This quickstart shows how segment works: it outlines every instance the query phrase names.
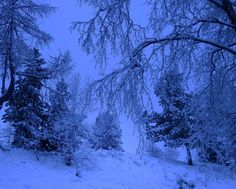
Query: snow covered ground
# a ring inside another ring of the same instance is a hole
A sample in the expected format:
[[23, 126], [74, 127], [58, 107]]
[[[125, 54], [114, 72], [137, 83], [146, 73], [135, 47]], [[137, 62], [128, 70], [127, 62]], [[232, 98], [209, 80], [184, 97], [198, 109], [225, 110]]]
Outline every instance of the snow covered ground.
[[186, 165], [185, 163], [178, 161], [165, 160], [161, 158], [154, 158], [146, 155], [141, 157], [127, 152], [110, 152], [104, 151], [94, 152], [93, 156], [97, 156], [92, 161], [92, 162], [82, 169], [79, 177], [76, 176], [76, 168], [66, 166], [54, 156], [50, 156], [43, 154], [40, 155], [40, 160], [38, 161], [34, 153], [22, 150], [11, 149], [13, 150], [6, 152], [0, 151], [0, 189], [170, 189], [178, 188], [176, 184], [177, 179], [182, 178], [185, 180], [196, 184], [196, 188], [223, 189], [236, 189], [236, 179], [232, 172], [227, 171], [227, 169], [220, 166], [199, 164], [192, 167]]
[[[76, 175], [76, 167], [67, 167], [58, 157], [46, 154], [39, 154], [39, 162], [33, 152], [16, 149], [12, 149], [6, 152], [0, 151], [0, 189], [177, 189], [177, 180], [181, 178], [195, 184], [197, 189], [236, 189], [236, 175], [229, 171], [224, 166], [213, 165], [197, 164], [192, 167], [183, 162], [185, 158], [185, 151], [181, 154], [174, 151], [165, 152], [165, 156], [161, 158], [155, 158], [148, 155], [139, 156], [134, 153], [137, 146], [137, 136], [133, 135], [133, 130], [126, 124], [123, 129], [124, 152], [112, 152], [104, 151], [92, 152], [91, 156], [91, 161], [82, 167], [79, 178]], [[4, 129], [6, 124], [1, 124], [0, 134]]]

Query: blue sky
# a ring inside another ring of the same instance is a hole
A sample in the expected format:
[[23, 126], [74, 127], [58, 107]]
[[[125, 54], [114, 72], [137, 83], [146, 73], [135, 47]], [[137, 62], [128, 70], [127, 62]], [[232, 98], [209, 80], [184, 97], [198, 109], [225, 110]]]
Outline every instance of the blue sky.
[[[88, 55], [80, 49], [78, 42], [78, 33], [75, 31], [70, 31], [69, 29], [73, 21], [86, 21], [93, 16], [95, 12], [92, 8], [87, 6], [84, 3], [83, 6], [79, 6], [79, 3], [75, 0], [67, 0], [69, 1], [61, 0], [43, 0], [53, 6], [57, 7], [57, 11], [50, 16], [44, 19], [40, 22], [41, 28], [45, 31], [51, 34], [55, 40], [51, 43], [49, 45], [47, 48], [43, 48], [43, 55], [48, 56], [56, 55], [60, 51], [70, 50], [73, 60], [77, 67], [77, 71], [83, 76], [88, 76], [93, 79], [97, 78], [98, 74], [98, 69], [95, 68], [95, 61], [92, 55]], [[148, 9], [143, 3], [143, 1], [138, 1], [131, 5], [131, 15], [135, 21], [139, 24], [145, 24], [148, 17], [141, 14], [136, 13], [144, 12], [143, 9]], [[119, 61], [119, 57], [115, 58], [110, 56], [110, 64], [108, 69], [110, 69], [114, 66], [111, 63]]]
[[[80, 7], [76, 0], [71, 0], [67, 1], [63, 0], [48, 0], [44, 2], [46, 2], [57, 8], [56, 12], [47, 18], [43, 19], [40, 23], [41, 29], [51, 34], [54, 39], [54, 41], [50, 43], [48, 47], [43, 47], [42, 51], [45, 57], [57, 55], [60, 50], [63, 51], [69, 50], [72, 56], [73, 62], [76, 66], [74, 73], [78, 72], [83, 77], [88, 76], [92, 79], [97, 79], [99, 71], [95, 67], [95, 61], [92, 55], [88, 55], [80, 49], [78, 42], [78, 33], [75, 31], [71, 32], [69, 29], [73, 21], [85, 21], [92, 17], [95, 13], [93, 9], [84, 5]], [[133, 136], [134, 130], [133, 123], [124, 116], [122, 116], [121, 121], [121, 125], [123, 132], [124, 149], [128, 151], [135, 152], [137, 148], [137, 141], [138, 143], [137, 134]], [[140, 2], [136, 2], [132, 6], [132, 15], [139, 24], [145, 23], [146, 16], [139, 14], [135, 14], [133, 13], [141, 12], [144, 7]], [[110, 61], [109, 68], [112, 68], [115, 62], [119, 61], [119, 57], [115, 58], [110, 56]], [[89, 122], [93, 122], [98, 112], [94, 112], [89, 115]]]
[[86, 55], [80, 48], [78, 42], [78, 33], [75, 31], [71, 32], [69, 29], [73, 21], [81, 20], [86, 20], [91, 16], [92, 12], [88, 7], [84, 6], [84, 8], [80, 8], [76, 0], [63, 1], [61, 0], [50, 0], [46, 1], [53, 6], [57, 7], [57, 11], [47, 18], [40, 21], [41, 29], [53, 35], [54, 41], [50, 43], [48, 47], [44, 47], [42, 53], [43, 51], [44, 56], [48, 57], [49, 56], [53, 56], [57, 55], [59, 51], [64, 51], [69, 50], [72, 56], [73, 62], [76, 66], [76, 70], [83, 76], [90, 76], [93, 80], [97, 75], [97, 71], [95, 68], [95, 64], [92, 56]]

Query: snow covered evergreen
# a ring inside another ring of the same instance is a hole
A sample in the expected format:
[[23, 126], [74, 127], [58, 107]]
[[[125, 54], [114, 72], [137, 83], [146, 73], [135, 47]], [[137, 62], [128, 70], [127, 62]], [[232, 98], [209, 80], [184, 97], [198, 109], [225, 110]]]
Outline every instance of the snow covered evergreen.
[[13, 145], [24, 148], [30, 149], [41, 148], [41, 141], [43, 137], [44, 133], [48, 129], [49, 108], [48, 104], [44, 100], [41, 94], [41, 90], [43, 86], [43, 80], [49, 79], [43, 75], [45, 75], [46, 69], [43, 67], [45, 63], [37, 49], [34, 49], [33, 52], [32, 57], [27, 60], [27, 64], [25, 65], [25, 69], [23, 75], [19, 75], [18, 79], [16, 83], [16, 88], [13, 96], [8, 103], [3, 120], [6, 122], [10, 122], [15, 129], [14, 136]]
[[79, 147], [79, 145], [84, 137], [85, 136], [83, 124], [82, 123], [85, 117], [69, 109], [68, 105], [70, 98], [70, 94], [68, 90], [68, 85], [65, 81], [63, 77], [56, 83], [56, 89], [51, 91], [50, 96], [50, 103], [51, 111], [50, 124], [52, 125], [52, 129], [49, 135], [51, 142], [54, 146], [56, 151], [61, 154], [65, 161], [66, 165], [72, 165], [74, 158], [74, 154]]
[[59, 117], [57, 119], [53, 127], [53, 138], [55, 139], [57, 150], [62, 156], [64, 158], [66, 165], [70, 166], [74, 163], [77, 158], [75, 155], [76, 151], [80, 149], [80, 145], [85, 137], [83, 122], [83, 117], [79, 115], [69, 111], [66, 112], [66, 113]]
[[[49, 24], [40, 19], [54, 12], [55, 8], [41, 0], [0, 0], [0, 72], [1, 82], [0, 109], [6, 109], [3, 119], [7, 124], [0, 124], [0, 186], [5, 189], [20, 188], [94, 188], [98, 189], [131, 188], [158, 188], [162, 189], [171, 188], [236, 188], [235, 176], [236, 162], [236, 0], [204, 0], [200, 1], [186, 0], [105, 0], [77, 0], [82, 9], [76, 9], [72, 1], [54, 1], [59, 8], [55, 18], [49, 20]], [[153, 158], [144, 152], [142, 157], [124, 151], [130, 143], [129, 128], [131, 124], [125, 121], [119, 122], [117, 115], [123, 116], [124, 112], [134, 123], [137, 134], [138, 152], [143, 152], [149, 143]], [[85, 7], [86, 12], [81, 21], [74, 21], [70, 28], [78, 32], [78, 40], [80, 47], [89, 57], [79, 54], [72, 42], [72, 37], [62, 24], [68, 24], [68, 19], [74, 20], [77, 12], [83, 13]], [[57, 42], [45, 50], [42, 45], [48, 44], [53, 37], [40, 29], [40, 25], [53, 32]], [[47, 67], [39, 52], [34, 46], [40, 48], [49, 57]], [[98, 75], [88, 66], [87, 61], [96, 62], [99, 69]], [[100, 113], [93, 128], [90, 123], [95, 121], [92, 116], [102, 111], [101, 107], [106, 107], [109, 111]], [[88, 70], [92, 78], [87, 78], [82, 87], [80, 75], [86, 75]], [[79, 56], [79, 66], [71, 64], [73, 58]], [[65, 53], [59, 52], [57, 56], [53, 55], [56, 49], [64, 49]], [[189, 165], [183, 164], [186, 152]], [[62, 159], [71, 168], [60, 164]], [[72, 78], [71, 69], [77, 67], [73, 72], [76, 77]], [[120, 123], [127, 127], [121, 132]], [[60, 27], [55, 26], [60, 19]], [[90, 162], [93, 170], [88, 170]], [[158, 97], [159, 107], [155, 102]], [[65, 49], [70, 47], [71, 53]]]
[[108, 112], [102, 112], [104, 113], [100, 113], [96, 119], [95, 125], [93, 128], [93, 133], [92, 140], [93, 148], [98, 149], [113, 150], [111, 149], [117, 150], [121, 150], [122, 148], [122, 143], [121, 138], [122, 134], [121, 129], [117, 121], [115, 116]]
[[195, 120], [194, 119], [194, 114], [190, 106], [191, 104], [191, 95], [185, 92], [183, 85], [183, 79], [181, 74], [171, 71], [162, 76], [156, 84], [155, 93], [159, 99], [159, 102], [163, 109], [163, 113], [153, 113], [149, 115], [146, 111], [144, 115], [146, 125], [147, 137], [153, 142], [164, 142], [167, 146], [177, 148], [175, 147], [185, 146], [187, 150], [188, 160], [188, 164], [192, 165], [192, 160], [190, 150], [190, 141], [187, 139], [190, 137]]
[[51, 119], [53, 120], [54, 118], [55, 120], [59, 117], [66, 113], [68, 110], [67, 104], [70, 98], [70, 94], [68, 91], [68, 85], [63, 77], [62, 77], [57, 81], [55, 89], [53, 89], [50, 91], [49, 98], [51, 110], [52, 115]]

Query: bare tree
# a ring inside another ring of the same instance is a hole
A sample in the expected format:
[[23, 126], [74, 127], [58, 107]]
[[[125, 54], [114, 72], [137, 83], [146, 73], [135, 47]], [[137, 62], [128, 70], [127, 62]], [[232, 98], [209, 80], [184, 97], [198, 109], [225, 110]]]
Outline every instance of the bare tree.
[[[88, 96], [92, 99], [100, 98], [103, 103], [114, 109], [123, 109], [136, 120], [142, 119], [141, 117], [143, 109], [147, 109], [152, 107], [151, 93], [158, 77], [167, 70], [172, 69], [177, 69], [183, 74], [187, 81], [197, 81], [195, 87], [199, 97], [207, 99], [204, 103], [206, 110], [214, 109], [217, 98], [224, 99], [223, 88], [226, 86], [235, 88], [236, 64], [236, 3], [232, 0], [205, 0], [201, 1], [189, 0], [142, 0], [147, 5], [143, 7], [144, 13], [140, 12], [137, 14], [147, 16], [148, 20], [142, 25], [138, 24], [134, 15], [138, 12], [132, 12], [135, 8], [135, 1], [129, 0], [109, 0], [105, 1], [97, 0], [79, 0], [82, 5], [86, 3], [96, 10], [95, 15], [88, 21], [73, 22], [72, 28], [79, 31], [79, 41], [82, 47], [86, 52], [94, 55], [98, 64], [103, 65], [107, 63], [107, 55], [112, 53], [121, 57], [121, 61], [115, 65], [116, 69], [93, 83], [90, 87], [90, 92]], [[224, 119], [228, 114], [232, 115], [232, 111], [219, 111], [223, 105], [222, 103], [217, 110], [217, 114], [211, 114], [216, 118], [220, 113]], [[228, 103], [233, 102], [231, 97]], [[215, 120], [212, 125], [219, 122]], [[228, 127], [232, 131], [233, 127]]]
[[[34, 42], [41, 45], [47, 43], [52, 40], [52, 37], [48, 34], [40, 30], [37, 24], [38, 18], [46, 16], [53, 12], [56, 9], [46, 4], [39, 3], [33, 0], [2, 0], [0, 3], [0, 29], [1, 33], [0, 38], [0, 51], [1, 59], [2, 81], [2, 95], [0, 98], [0, 105], [1, 105], [10, 98], [14, 90], [16, 71], [22, 63], [29, 52], [29, 44], [33, 44], [31, 43]], [[10, 76], [10, 84], [6, 90], [6, 81], [8, 73]]]
[[[100, 65], [106, 64], [106, 58], [108, 53], [112, 53], [123, 56], [118, 65], [119, 68], [94, 83], [92, 87], [96, 94], [104, 99], [109, 103], [117, 101], [122, 102], [132, 113], [134, 106], [128, 104], [133, 103], [134, 95], [136, 99], [134, 103], [139, 104], [145, 94], [147, 98], [149, 94], [148, 90], [153, 88], [151, 84], [162, 71], [168, 69], [174, 65], [188, 76], [198, 75], [200, 79], [208, 79], [203, 85], [209, 86], [213, 78], [214, 71], [217, 71], [218, 67], [222, 65], [230, 72], [234, 72], [236, 50], [235, 19], [235, 10], [236, 6], [234, 2], [229, 0], [205, 0], [200, 2], [191, 0], [178, 1], [170, 0], [152, 0], [144, 1], [148, 5], [143, 14], [149, 16], [146, 25], [142, 26], [135, 23], [135, 18], [132, 18], [131, 8], [134, 2], [130, 0], [101, 1], [97, 0], [80, 0], [81, 4], [86, 3], [92, 6], [96, 11], [94, 17], [87, 21], [74, 22], [72, 26], [74, 29], [78, 29], [80, 36], [79, 41], [83, 49], [88, 53], [92, 53]], [[125, 95], [121, 95], [125, 90]], [[126, 90], [130, 90], [128, 94]]]

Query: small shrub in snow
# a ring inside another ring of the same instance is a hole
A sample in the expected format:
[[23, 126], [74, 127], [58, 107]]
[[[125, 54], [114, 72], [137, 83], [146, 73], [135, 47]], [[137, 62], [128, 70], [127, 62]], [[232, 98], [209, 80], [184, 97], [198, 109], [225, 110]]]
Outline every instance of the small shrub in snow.
[[81, 176], [81, 171], [86, 168], [89, 168], [94, 167], [93, 158], [93, 151], [91, 147], [91, 144], [86, 139], [82, 139], [81, 141], [80, 139], [80, 144], [79, 146], [74, 153], [74, 159], [75, 165], [77, 169], [76, 174], [76, 176]]

